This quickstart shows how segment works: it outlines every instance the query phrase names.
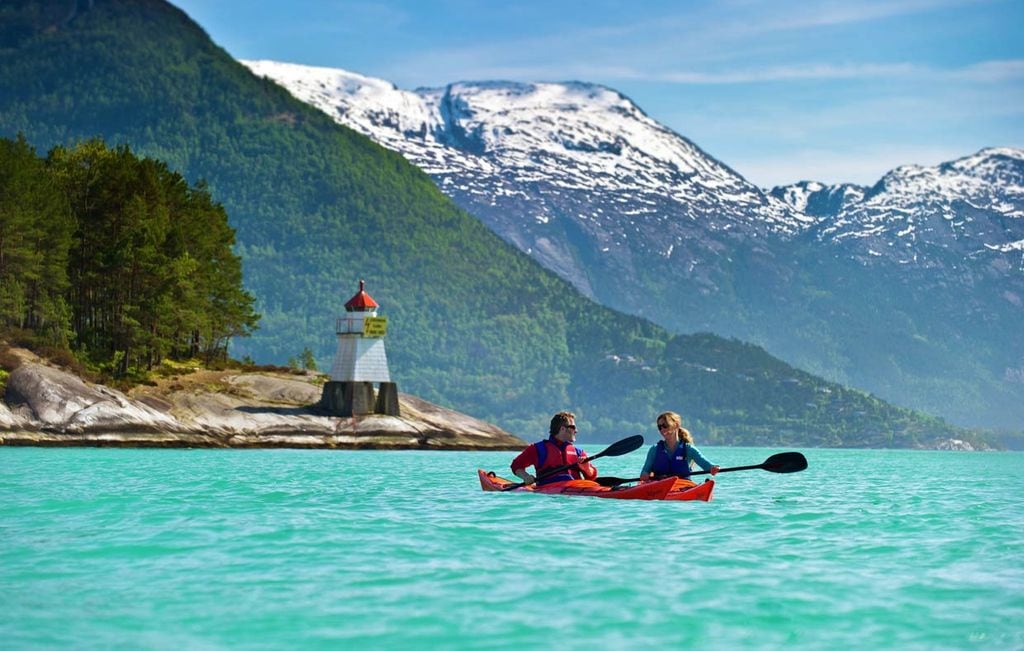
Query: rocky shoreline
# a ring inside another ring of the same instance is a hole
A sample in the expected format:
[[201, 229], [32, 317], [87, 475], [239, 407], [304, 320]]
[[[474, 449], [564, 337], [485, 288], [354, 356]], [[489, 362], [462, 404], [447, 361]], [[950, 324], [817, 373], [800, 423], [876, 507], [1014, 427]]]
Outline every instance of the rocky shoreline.
[[90, 384], [72, 374], [36, 361], [26, 361], [10, 373], [0, 408], [0, 446], [30, 446], [161, 447], [176, 448], [311, 448], [340, 449], [519, 450], [527, 444], [517, 437], [489, 423], [406, 394], [399, 393], [400, 417], [373, 414], [342, 418], [330, 415], [318, 408], [321, 390], [317, 376], [271, 372], [199, 371], [173, 378], [156, 386], [141, 386], [124, 393], [102, 385]]

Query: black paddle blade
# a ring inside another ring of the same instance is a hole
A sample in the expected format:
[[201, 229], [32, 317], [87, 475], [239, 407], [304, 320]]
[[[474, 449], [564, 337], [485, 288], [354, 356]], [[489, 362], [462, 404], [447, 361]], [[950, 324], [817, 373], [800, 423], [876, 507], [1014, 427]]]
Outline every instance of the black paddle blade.
[[608, 476], [598, 476], [595, 481], [602, 486], [611, 487], [615, 487], [625, 483], [635, 482], [639, 480], [639, 478], [626, 479]]
[[641, 447], [644, 443], [644, 437], [641, 435], [634, 435], [621, 440], [613, 444], [597, 455], [590, 457], [592, 459], [601, 456], [620, 456], [631, 452]]
[[767, 459], [761, 466], [764, 470], [776, 473], [792, 473], [802, 471], [808, 467], [807, 461], [804, 455], [798, 452], [785, 452], [773, 455]]

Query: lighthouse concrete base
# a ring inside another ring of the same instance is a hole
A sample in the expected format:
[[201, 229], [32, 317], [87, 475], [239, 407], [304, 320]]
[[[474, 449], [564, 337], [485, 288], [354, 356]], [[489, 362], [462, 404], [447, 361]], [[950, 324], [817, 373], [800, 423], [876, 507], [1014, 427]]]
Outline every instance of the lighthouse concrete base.
[[395, 416], [399, 416], [398, 395], [396, 382], [381, 382], [379, 391], [375, 394], [372, 382], [329, 381], [324, 385], [320, 402], [320, 408], [334, 416], [350, 416], [375, 413]]
[[377, 394], [375, 409], [375, 413], [396, 416], [400, 416], [397, 386], [395, 382], [380, 382]]

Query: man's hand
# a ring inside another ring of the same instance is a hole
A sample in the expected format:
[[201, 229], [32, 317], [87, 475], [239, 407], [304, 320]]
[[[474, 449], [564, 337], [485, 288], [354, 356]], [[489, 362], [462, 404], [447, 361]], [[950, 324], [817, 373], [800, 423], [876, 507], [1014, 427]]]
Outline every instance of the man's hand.
[[532, 484], [536, 482], [536, 478], [534, 476], [524, 469], [515, 472], [516, 476], [520, 478], [524, 482], [528, 485]]

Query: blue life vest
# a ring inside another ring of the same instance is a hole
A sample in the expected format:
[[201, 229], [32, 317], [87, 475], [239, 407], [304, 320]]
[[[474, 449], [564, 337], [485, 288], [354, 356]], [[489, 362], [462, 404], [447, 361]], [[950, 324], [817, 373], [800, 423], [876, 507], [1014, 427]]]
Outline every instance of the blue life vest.
[[[579, 447], [566, 445], [564, 449], [551, 439], [547, 439], [534, 443], [537, 453], [537, 462], [534, 466], [538, 477], [546, 470], [558, 467], [575, 462], [577, 458], [583, 456], [583, 452]], [[555, 482], [576, 479], [569, 469], [557, 474], [537, 480], [537, 485], [543, 485]], [[549, 455], [549, 444], [556, 446], [559, 455]]]
[[675, 450], [674, 454], [670, 455], [666, 447], [664, 440], [657, 442], [655, 455], [651, 469], [655, 476], [676, 475], [687, 477], [691, 474], [690, 464], [687, 453], [687, 447], [685, 443], [680, 441]]

